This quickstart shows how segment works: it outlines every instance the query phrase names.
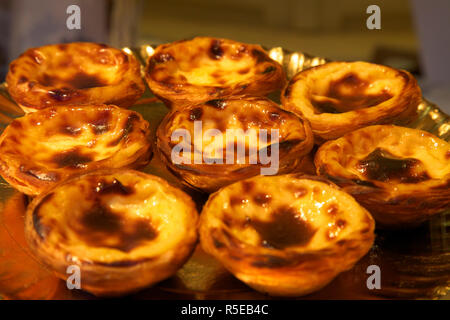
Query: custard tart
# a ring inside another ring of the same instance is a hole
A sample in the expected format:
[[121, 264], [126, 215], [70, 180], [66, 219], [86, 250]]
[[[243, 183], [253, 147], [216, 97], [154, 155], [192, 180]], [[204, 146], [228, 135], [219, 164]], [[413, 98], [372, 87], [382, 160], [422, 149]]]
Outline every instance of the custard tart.
[[321, 146], [315, 156], [315, 164], [319, 175], [325, 176], [338, 184], [371, 212], [379, 226], [391, 228], [414, 226], [428, 219], [434, 214], [450, 208], [450, 144], [425, 131], [390, 125], [379, 125], [366, 127], [345, 135], [337, 140], [328, 142]]
[[151, 285], [173, 275], [188, 259], [197, 242], [197, 220], [198, 214], [194, 203], [188, 195], [158, 177], [133, 170], [116, 169], [98, 171], [75, 177], [61, 183], [34, 199], [27, 210], [25, 221], [25, 231], [28, 244], [39, 260], [54, 270], [57, 276], [65, 280], [69, 277], [66, 271], [69, 266], [74, 265], [80, 267], [81, 289], [100, 296], [115, 296], [130, 293]]
[[149, 59], [146, 69], [145, 76], [148, 85], [154, 94], [159, 97], [170, 107], [174, 105], [181, 106], [198, 104], [214, 99], [224, 98], [233, 95], [249, 94], [254, 95], [265, 95], [271, 92], [282, 88], [286, 81], [284, 71], [279, 63], [271, 59], [260, 45], [246, 44], [226, 39], [203, 37], [197, 37], [190, 40], [177, 41], [157, 47], [154, 53]]
[[132, 54], [102, 44], [78, 42], [74, 43], [50, 45], [28, 50], [10, 64], [9, 71], [6, 78], [9, 93], [25, 112], [31, 112], [51, 106], [90, 104], [113, 104], [122, 107], [129, 107], [143, 94], [145, 87], [140, 71], [140, 64]]
[[398, 70], [385, 66], [364, 62], [332, 62], [308, 69], [295, 75], [284, 90], [282, 96], [282, 102], [283, 108], [303, 116], [310, 121], [317, 143], [338, 138], [344, 134], [366, 126], [378, 124], [408, 124], [417, 118], [417, 107], [421, 101], [421, 91], [414, 77], [406, 71]]
[[282, 110], [277, 104], [266, 98], [262, 97], [237, 96], [231, 98], [211, 100], [203, 104], [175, 109], [164, 118], [157, 130], [157, 150], [171, 172], [177, 176], [187, 185], [208, 192], [215, 191], [221, 187], [239, 180], [260, 174], [271, 175], [291, 172], [300, 164], [303, 157], [311, 151], [313, 144], [313, 136], [308, 122], [287, 111]]
[[298, 173], [278, 176], [258, 176], [229, 185], [212, 194], [205, 205], [200, 217], [199, 232], [202, 248], [217, 259], [232, 273], [239, 279], [258, 291], [276, 296], [300, 296], [319, 290], [335, 278], [339, 273], [351, 269], [356, 262], [369, 251], [374, 239], [374, 222], [370, 214], [349, 195], [327, 180], [312, 176], [303, 176]]
[[76, 174], [91, 170], [102, 168], [139, 167], [148, 163], [152, 155], [151, 143], [149, 139], [149, 123], [138, 113], [110, 105], [97, 105], [95, 106], [71, 106], [51, 107], [28, 114], [13, 121], [4, 131], [0, 137], [0, 175], [15, 188], [28, 195], [37, 195], [56, 183]]

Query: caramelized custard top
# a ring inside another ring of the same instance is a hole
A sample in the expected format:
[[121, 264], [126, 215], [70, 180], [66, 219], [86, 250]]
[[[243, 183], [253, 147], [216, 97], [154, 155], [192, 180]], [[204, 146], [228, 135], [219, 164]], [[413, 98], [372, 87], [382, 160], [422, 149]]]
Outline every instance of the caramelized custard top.
[[140, 65], [134, 57], [120, 50], [102, 44], [76, 43], [52, 45], [29, 49], [18, 58], [11, 63], [7, 77], [8, 89], [11, 95], [21, 106], [25, 107], [27, 111], [57, 105], [111, 103], [122, 106], [131, 105], [143, 92], [145, 88], [140, 75]]
[[[259, 176], [232, 184], [220, 190], [212, 195], [203, 209], [202, 217], [214, 241], [217, 250], [226, 247], [233, 251], [248, 250], [247, 255], [257, 249], [258, 255], [276, 255], [282, 252], [287, 253], [303, 253], [324, 250], [329, 247], [356, 237], [369, 234], [374, 223], [366, 210], [359, 206], [351, 196], [322, 180], [294, 174], [275, 176]], [[253, 262], [258, 264], [260, 260]]]
[[424, 131], [403, 127], [388, 125], [377, 125], [357, 130], [338, 139], [324, 144], [317, 152], [315, 162], [319, 173], [338, 179], [348, 179], [396, 185], [400, 184], [411, 185], [426, 183], [443, 183], [450, 178], [450, 147], [448, 143]]
[[55, 108], [48, 108], [27, 115], [13, 121], [3, 133], [0, 139], [0, 166], [3, 176], [24, 184], [32, 189], [23, 192], [39, 193], [41, 188], [46, 187], [78, 172], [107, 167], [113, 168], [133, 165], [136, 161], [141, 162], [148, 161], [150, 156], [149, 127], [148, 123], [137, 113], [113, 106], [100, 105], [96, 106], [67, 106]]
[[94, 173], [76, 178], [53, 189], [39, 200], [31, 212], [33, 229], [44, 244], [50, 247], [56, 247], [70, 255], [69, 259], [80, 259], [85, 262], [92, 262], [104, 264], [113, 264], [122, 261], [138, 262], [143, 259], [161, 256], [183, 239], [186, 234], [191, 234], [190, 226], [195, 227], [196, 213], [194, 204], [190, 198], [182, 192], [170, 186], [162, 179], [130, 170], [105, 170], [99, 173]]

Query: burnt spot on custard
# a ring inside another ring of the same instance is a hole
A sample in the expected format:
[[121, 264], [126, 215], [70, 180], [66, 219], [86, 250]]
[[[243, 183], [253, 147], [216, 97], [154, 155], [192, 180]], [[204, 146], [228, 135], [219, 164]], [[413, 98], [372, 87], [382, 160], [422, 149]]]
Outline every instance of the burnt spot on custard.
[[318, 113], [339, 113], [371, 107], [379, 104], [392, 98], [394, 96], [385, 90], [383, 90], [376, 94], [367, 94], [366, 91], [370, 86], [370, 82], [360, 78], [356, 73], [349, 73], [341, 78], [330, 82], [327, 92], [323, 96], [325, 100], [312, 99], [312, 103]]
[[154, 61], [155, 64], [159, 64], [168, 62], [169, 61], [173, 61], [174, 59], [174, 57], [170, 54], [168, 53], [162, 52], [155, 55], [151, 58], [151, 61]]
[[273, 197], [269, 194], [263, 193], [258, 193], [253, 196], [253, 201], [260, 206], [265, 206], [269, 203], [271, 202], [272, 198]]
[[411, 158], [400, 158], [393, 155], [387, 151], [380, 148], [377, 148], [364, 159], [359, 161], [357, 165], [357, 170], [370, 180], [375, 180], [384, 182], [395, 181], [403, 183], [416, 183], [430, 179], [430, 177], [423, 167], [423, 164], [420, 160]]
[[308, 194], [308, 190], [306, 188], [302, 187], [298, 187], [294, 186], [292, 189], [293, 193], [295, 198], [301, 198]]
[[86, 167], [86, 164], [93, 161], [92, 155], [83, 154], [78, 148], [74, 148], [74, 149], [58, 153], [51, 157], [50, 162], [55, 163], [58, 168], [73, 168], [77, 169]]
[[227, 104], [224, 100], [220, 99], [213, 99], [215, 100], [211, 100], [205, 103], [206, 105], [211, 106], [217, 109], [223, 110], [226, 106]]
[[153, 227], [149, 220], [143, 218], [125, 219], [119, 214], [113, 212], [106, 207], [96, 202], [90, 210], [85, 211], [81, 217], [79, 217], [79, 221], [81, 228], [77, 232], [81, 239], [89, 245], [93, 247], [104, 247], [117, 249], [124, 252], [129, 252], [140, 245], [144, 242], [153, 240], [157, 237], [158, 233]]
[[114, 178], [111, 182], [104, 181], [100, 181], [98, 182], [96, 187], [95, 188], [95, 192], [102, 195], [107, 194], [128, 195], [130, 195], [134, 193], [134, 189], [132, 187], [128, 186], [124, 186], [118, 179]]
[[231, 228], [233, 224], [233, 220], [229, 213], [227, 212], [223, 212], [223, 215], [222, 220], [225, 226], [229, 227], [230, 228]]
[[215, 248], [220, 249], [226, 246], [225, 245], [225, 244], [213, 236], [212, 235], [213, 244]]
[[243, 191], [245, 192], [243, 193], [250, 193], [253, 189], [255, 185], [256, 184], [252, 181], [242, 181], [241, 183]]
[[343, 229], [346, 227], [347, 223], [346, 221], [342, 219], [338, 219], [337, 221], [328, 228], [327, 237], [328, 240], [332, 240], [336, 238], [336, 236], [337, 238], [342, 229]]
[[38, 80], [42, 85], [50, 87], [54, 87], [58, 86], [67, 88], [72, 89], [86, 89], [106, 86], [107, 84], [105, 81], [96, 75], [93, 75], [82, 72], [78, 72], [67, 79], [62, 78], [52, 75], [45, 74]]
[[270, 120], [275, 121], [279, 121], [280, 117], [281, 117], [280, 113], [276, 112], [270, 112], [269, 115]]
[[303, 220], [298, 217], [298, 213], [292, 208], [288, 207], [281, 207], [273, 212], [269, 221], [264, 221], [255, 219], [251, 219], [250, 224], [258, 233], [261, 239], [261, 245], [268, 248], [279, 249], [280, 250], [294, 246], [304, 246], [308, 244], [316, 232], [317, 230], [306, 221]]
[[218, 60], [222, 58], [224, 54], [224, 51], [222, 47], [221, 46], [221, 41], [216, 39], [211, 42], [211, 45], [208, 52], [209, 53], [209, 57], [214, 60]]
[[32, 219], [33, 227], [39, 237], [43, 240], [45, 240], [51, 229], [50, 226], [46, 225], [47, 224], [42, 223], [42, 218], [40, 214], [40, 211], [43, 205], [50, 201], [53, 197], [55, 193], [50, 193], [45, 196], [39, 203], [35, 208], [32, 215]]
[[90, 75], [85, 73], [80, 72], [76, 74], [73, 77], [67, 81], [67, 83], [76, 89], [85, 89], [97, 87], [102, 87], [107, 85], [104, 80], [100, 79], [98, 76], [94, 75]]
[[326, 210], [327, 210], [327, 214], [329, 214], [331, 216], [335, 216], [338, 212], [338, 208], [337, 204], [333, 203], [328, 206]]
[[94, 134], [99, 135], [103, 134], [109, 130], [109, 127], [112, 115], [110, 110], [104, 110], [99, 113], [95, 119], [90, 121], [89, 124], [92, 128]]
[[342, 219], [338, 219], [336, 222], [336, 226], [340, 228], [344, 228], [347, 224], [347, 222], [346, 221]]
[[11, 122], [10, 126], [13, 128], [18, 129], [22, 129], [23, 127], [22, 123], [20, 121], [16, 120], [15, 120]]
[[61, 126], [59, 132], [63, 134], [64, 135], [73, 136], [77, 136], [81, 134], [82, 130], [80, 127], [74, 127], [70, 125], [66, 124], [65, 124]]
[[191, 121], [195, 121], [200, 120], [203, 114], [203, 110], [200, 108], [193, 108], [189, 113], [189, 120]]
[[28, 78], [24, 76], [20, 76], [17, 83], [20, 84], [22, 84], [28, 81]]
[[[48, 95], [51, 99], [56, 101], [59, 102], [63, 102], [68, 101], [74, 98], [79, 96], [78, 92], [72, 89], [68, 88], [63, 88], [59, 89], [51, 90], [48, 91]], [[44, 101], [45, 104], [48, 101]]]
[[248, 202], [248, 200], [242, 197], [236, 196], [231, 196], [229, 200], [230, 205], [233, 206], [239, 206]]

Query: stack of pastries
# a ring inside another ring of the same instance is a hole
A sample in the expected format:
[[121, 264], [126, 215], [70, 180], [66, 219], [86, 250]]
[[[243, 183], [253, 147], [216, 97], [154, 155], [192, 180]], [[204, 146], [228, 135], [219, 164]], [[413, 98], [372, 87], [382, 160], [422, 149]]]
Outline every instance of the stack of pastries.
[[[373, 245], [375, 225], [390, 228], [413, 226], [450, 207], [450, 144], [426, 132], [405, 127], [418, 118], [417, 107], [421, 101], [421, 92], [414, 77], [408, 72], [365, 62], [331, 62], [302, 71], [289, 80], [281, 66], [262, 47], [219, 38], [199, 37], [158, 46], [142, 69], [133, 54], [103, 45], [90, 43], [59, 44], [30, 49], [11, 63], [7, 79], [8, 92], [27, 115], [13, 121], [0, 135], [0, 174], [10, 184], [33, 199], [27, 209], [25, 223], [26, 238], [36, 257], [64, 280], [69, 265], [79, 266], [83, 275], [82, 289], [100, 296], [124, 295], [152, 285], [175, 274], [189, 258], [198, 243], [239, 279], [258, 291], [277, 296], [301, 296], [323, 288], [340, 273], [350, 269]], [[125, 109], [136, 103], [145, 90], [143, 78], [156, 97], [170, 109], [155, 132], [150, 132], [150, 125], [139, 113]], [[141, 172], [155, 155], [180, 182], [190, 190], [210, 194], [206, 204], [194, 203], [188, 194], [159, 177]], [[236, 133], [232, 140], [205, 135], [205, 132], [227, 134], [232, 131]], [[281, 104], [266, 97], [278, 92]], [[196, 209], [204, 205], [200, 215]]]

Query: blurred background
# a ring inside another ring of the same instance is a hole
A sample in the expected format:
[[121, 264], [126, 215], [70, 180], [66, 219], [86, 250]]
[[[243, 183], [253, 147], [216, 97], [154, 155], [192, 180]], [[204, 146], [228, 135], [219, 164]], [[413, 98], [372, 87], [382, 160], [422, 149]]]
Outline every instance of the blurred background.
[[[409, 70], [417, 77], [426, 97], [441, 106], [446, 112], [450, 112], [450, 0], [399, 0], [393, 1], [339, 0], [167, 0], [163, 1], [133, 0], [0, 0], [0, 80], [4, 80], [10, 62], [28, 48], [53, 43], [76, 41], [91, 41], [107, 43], [116, 47], [131, 46], [147, 43], [157, 44], [202, 35], [230, 38], [244, 42], [259, 43], [266, 47], [281, 46], [290, 50], [302, 51], [335, 60], [364, 60]], [[365, 12], [369, 5], [379, 5], [381, 12], [381, 30], [369, 30], [366, 26], [366, 20], [371, 15]], [[80, 7], [81, 29], [69, 30], [66, 26], [66, 21], [70, 15], [66, 12], [67, 7], [74, 4]]]

